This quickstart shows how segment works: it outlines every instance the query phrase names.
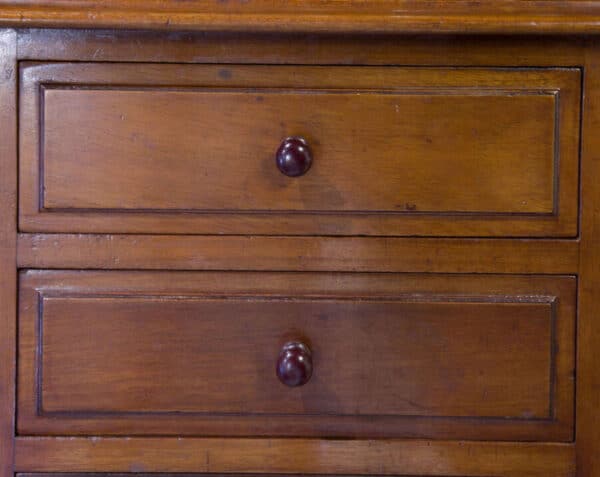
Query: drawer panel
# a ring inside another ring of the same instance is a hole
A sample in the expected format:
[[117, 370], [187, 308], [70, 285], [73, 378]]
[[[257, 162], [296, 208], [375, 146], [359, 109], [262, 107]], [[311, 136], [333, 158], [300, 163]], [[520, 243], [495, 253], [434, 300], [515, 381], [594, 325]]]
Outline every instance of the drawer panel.
[[[90, 232], [229, 233], [500, 236], [576, 236], [577, 229], [580, 72], [576, 69], [506, 69], [448, 68], [59, 64], [26, 64], [21, 71], [21, 229], [25, 231]], [[305, 138], [312, 153], [312, 166], [302, 177], [287, 177], [276, 168], [275, 155], [282, 141], [291, 135]]]
[[[572, 436], [575, 293], [574, 278], [326, 274], [294, 273], [89, 272], [31, 271], [21, 274], [19, 333], [19, 433], [24, 434], [119, 434], [372, 436], [570, 440]], [[313, 374], [306, 385], [290, 389], [279, 382], [274, 368], [283, 344], [299, 340], [312, 352]]]

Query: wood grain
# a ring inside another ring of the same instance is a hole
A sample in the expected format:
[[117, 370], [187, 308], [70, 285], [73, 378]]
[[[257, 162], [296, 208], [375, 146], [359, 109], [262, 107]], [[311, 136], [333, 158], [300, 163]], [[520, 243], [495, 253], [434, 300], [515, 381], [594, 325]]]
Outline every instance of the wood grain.
[[130, 0], [126, 2], [111, 0], [44, 1], [40, 0], [3, 0], [0, 4], [0, 25], [18, 27], [104, 28], [219, 31], [275, 31], [292, 32], [296, 31], [350, 33], [370, 32], [417, 33], [539, 33], [554, 34], [559, 33], [576, 34], [599, 33], [600, 9], [594, 1], [540, 1], [496, 0], [492, 2], [471, 2], [464, 0], [449, 2], [436, 0], [424, 3], [416, 0], [343, 1], [294, 0], [278, 3], [265, 0], [253, 0], [242, 2], [228, 2], [193, 0], [182, 2], [166, 0]]
[[579, 267], [579, 242], [571, 240], [440, 239], [340, 237], [322, 237], [317, 239], [308, 237], [223, 236], [84, 235], [66, 234], [20, 234], [18, 242], [18, 267], [24, 268], [54, 269], [58, 268], [211, 270], [318, 271], [465, 273], [524, 273], [577, 274]]
[[585, 206], [582, 212], [582, 225], [581, 264], [578, 329], [578, 357], [577, 448], [578, 477], [597, 477], [600, 473], [600, 370], [597, 351], [600, 344], [600, 258], [600, 188], [598, 182], [600, 175], [600, 138], [598, 134], [600, 127], [600, 45], [595, 41], [590, 44], [587, 57], [585, 83], [587, 91], [585, 99], [583, 123], [584, 127], [582, 158], [582, 199]]
[[[579, 70], [493, 70], [473, 69], [256, 67], [54, 64], [23, 68], [21, 158], [21, 229], [27, 231], [184, 233], [241, 233], [354, 235], [573, 236], [577, 234]], [[293, 135], [306, 137], [316, 159], [308, 174], [291, 180], [274, 167], [274, 154], [283, 138]], [[35, 117], [44, 117], [39, 131]]]
[[[518, 434], [518, 427], [496, 429], [487, 435], [499, 437], [511, 432], [513, 443], [437, 440], [220, 439], [132, 437], [131, 422], [104, 422], [98, 433], [123, 432], [123, 438], [95, 437], [17, 437], [15, 472], [114, 472], [264, 473], [351, 474], [507, 477], [597, 477], [600, 473], [599, 370], [596, 350], [600, 347], [598, 324], [599, 264], [597, 230], [600, 219], [598, 200], [597, 131], [600, 127], [596, 97], [600, 92], [597, 76], [599, 50], [596, 40], [576, 33], [598, 31], [600, 2], [561, 1], [427, 2], [353, 2], [345, 1], [269, 2], [261, 0], [247, 2], [145, 1], [0, 1], [0, 23], [23, 25], [17, 33], [19, 59], [36, 61], [170, 63], [256, 64], [353, 65], [507, 68], [579, 68], [583, 75], [583, 138], [581, 164], [581, 237], [571, 240], [541, 239], [493, 239], [240, 236], [140, 235], [155, 227], [154, 217], [145, 218], [136, 235], [19, 234], [18, 264], [19, 268], [236, 270], [399, 272], [509, 274], [566, 274], [578, 276], [576, 436], [572, 443], [558, 444], [522, 442], [532, 436]], [[12, 443], [14, 403], [14, 311], [9, 311], [16, 296], [14, 270], [14, 170], [17, 154], [1, 154], [0, 182], [10, 205], [1, 226], [8, 233], [1, 241], [9, 274], [1, 273], [0, 304], [4, 295], [9, 302], [5, 334], [0, 335], [0, 405], [0, 438], [10, 439], [9, 446], [0, 445], [0, 477], [13, 476]], [[446, 432], [449, 440], [468, 436], [481, 422], [450, 423], [439, 418], [429, 427], [420, 427], [421, 435]], [[2, 107], [1, 150], [14, 148], [14, 109]], [[373, 284], [369, 273], [345, 283], [350, 298]], [[251, 219], [241, 227], [272, 234]], [[112, 283], [97, 278], [93, 288], [110, 290]], [[66, 219], [53, 230], [61, 233], [77, 219]], [[240, 423], [220, 421], [221, 430], [235, 430]], [[50, 233], [53, 224], [38, 222], [32, 226]], [[175, 226], [186, 230], [187, 216], [174, 221]], [[4, 57], [14, 66], [13, 45]], [[465, 220], [463, 230], [482, 228]], [[222, 230], [235, 233], [231, 224], [221, 223]], [[90, 226], [100, 230], [103, 224], [99, 219]], [[62, 29], [26, 29], [36, 25]], [[64, 28], [80, 25], [101, 30]], [[394, 35], [413, 31], [429, 35]], [[231, 282], [241, 290], [249, 284]], [[484, 286], [491, 277], [481, 275]], [[10, 394], [2, 394], [5, 381]], [[71, 433], [67, 424], [60, 433]], [[548, 32], [550, 36], [527, 35]], [[118, 218], [125, 224], [130, 216]], [[348, 436], [358, 430], [347, 428]]]
[[10, 30], [2, 30], [0, 34], [0, 477], [13, 477], [13, 458], [15, 426], [15, 383], [16, 361], [16, 295], [17, 291], [16, 254], [17, 162], [16, 80], [17, 76], [16, 47], [16, 33]]
[[[376, 436], [499, 439], [572, 440], [575, 292], [574, 278], [324, 274], [227, 273], [31, 272], [23, 273], [20, 284], [19, 413], [18, 429], [21, 434], [73, 434], [275, 435]], [[306, 386], [296, 389], [284, 388], [275, 377], [275, 363], [282, 344], [291, 339], [305, 340], [314, 352], [314, 375]], [[470, 427], [464, 435], [466, 417]]]
[[357, 440], [253, 439], [189, 439], [47, 438], [18, 438], [16, 445], [16, 470], [22, 472], [156, 472], [235, 472], [268, 474], [273, 473], [308, 473], [402, 475], [469, 477], [571, 477], [575, 476], [574, 445], [568, 444], [464, 442], [405, 440], [371, 441]]
[[73, 61], [203, 63], [232, 64], [372, 65], [473, 66], [539, 67], [576, 66], [584, 64], [584, 39], [577, 36], [548, 37], [542, 36], [449, 35], [429, 36], [425, 42], [421, 36], [375, 35], [289, 34], [233, 32], [169, 32], [147, 31], [34, 29], [18, 30], [18, 50], [20, 60]]
[[[514, 214], [549, 215], [554, 213], [554, 131], [556, 100], [554, 93], [482, 92], [451, 91], [440, 93], [423, 84], [424, 91], [324, 91], [313, 89], [308, 82], [305, 90], [217, 90], [175, 91], [165, 87], [148, 90], [44, 88], [44, 123], [42, 151], [44, 194], [40, 198], [43, 211], [88, 209], [101, 211], [212, 212], [220, 210], [243, 213], [293, 212], [392, 213], [411, 211], [434, 214]], [[296, 179], [288, 178], [275, 167], [275, 154], [283, 138], [296, 134], [306, 139], [316, 158], [309, 172]], [[475, 130], [478, 136], [455, 144], [454, 138], [473, 136]], [[483, 109], [490, 121], [481, 120]], [[353, 77], [355, 72], [339, 71]], [[277, 72], [266, 70], [268, 76]]]

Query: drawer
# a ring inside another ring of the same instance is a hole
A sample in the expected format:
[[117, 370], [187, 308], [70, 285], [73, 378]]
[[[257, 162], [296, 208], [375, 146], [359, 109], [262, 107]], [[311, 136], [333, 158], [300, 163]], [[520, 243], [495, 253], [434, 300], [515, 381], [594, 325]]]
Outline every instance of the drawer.
[[575, 277], [532, 276], [291, 273], [24, 271], [20, 276], [18, 388], [18, 432], [23, 435], [186, 435], [422, 437], [458, 439], [570, 441], [573, 437], [574, 379]]
[[[31, 232], [298, 234], [308, 235], [535, 236], [573, 237], [577, 235], [580, 92], [581, 70], [560, 68], [507, 68], [246, 66], [83, 63], [23, 64], [21, 68], [20, 118], [20, 229]], [[297, 140], [286, 143], [286, 138], [303, 138], [305, 146]]]

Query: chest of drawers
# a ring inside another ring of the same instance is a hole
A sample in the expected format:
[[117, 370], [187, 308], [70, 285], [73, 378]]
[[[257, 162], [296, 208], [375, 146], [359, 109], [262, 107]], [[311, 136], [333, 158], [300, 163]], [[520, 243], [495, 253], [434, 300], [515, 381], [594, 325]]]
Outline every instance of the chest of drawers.
[[398, 0], [368, 1], [36, 1], [0, 1], [0, 477], [146, 476], [369, 475], [460, 477], [600, 477], [600, 39], [600, 3], [572, 1], [411, 2]]

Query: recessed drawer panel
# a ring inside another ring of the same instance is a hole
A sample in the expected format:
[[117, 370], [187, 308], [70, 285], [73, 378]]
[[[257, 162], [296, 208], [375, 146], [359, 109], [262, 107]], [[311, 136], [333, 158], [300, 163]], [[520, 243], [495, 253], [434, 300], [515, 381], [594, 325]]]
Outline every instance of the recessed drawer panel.
[[27, 271], [21, 275], [19, 331], [19, 400], [18, 429], [21, 434], [76, 434], [381, 436], [481, 439], [571, 440], [573, 429], [575, 279], [570, 277], [452, 276], [385, 274], [244, 273]]
[[60, 64], [25, 64], [21, 71], [21, 179], [20, 226], [23, 231], [86, 232], [318, 234], [486, 236], [573, 236], [577, 235], [580, 74], [579, 69], [507, 69], [449, 68]]

